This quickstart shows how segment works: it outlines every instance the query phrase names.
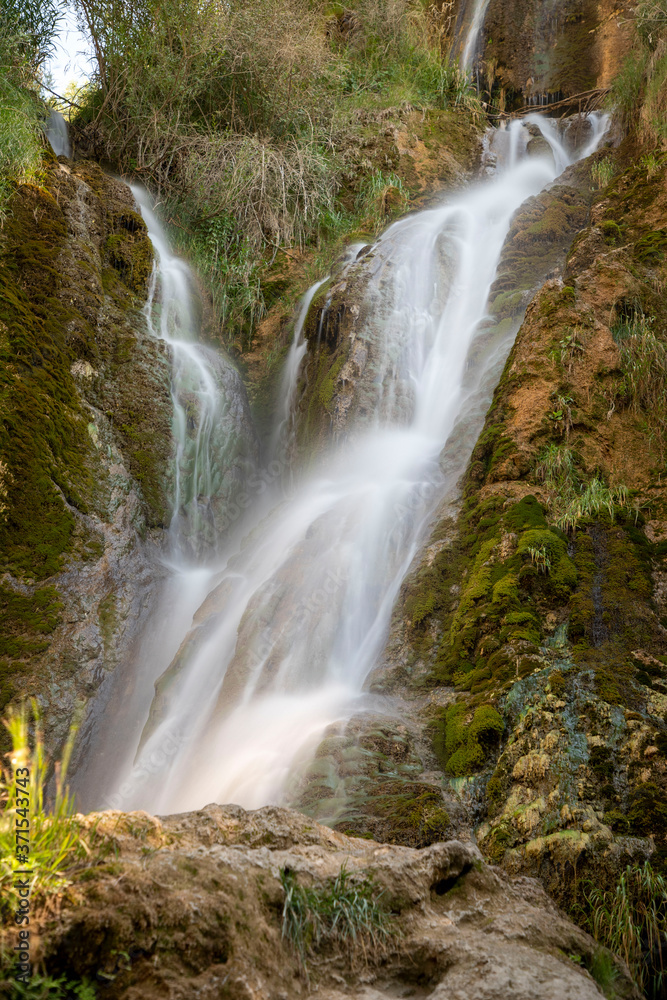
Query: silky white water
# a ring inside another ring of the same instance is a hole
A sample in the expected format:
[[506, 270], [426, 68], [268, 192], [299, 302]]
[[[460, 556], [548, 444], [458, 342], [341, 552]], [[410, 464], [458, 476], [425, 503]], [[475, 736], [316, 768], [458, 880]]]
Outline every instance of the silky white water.
[[66, 121], [62, 115], [54, 109], [50, 109], [49, 116], [45, 123], [44, 130], [47, 138], [56, 156], [62, 155], [67, 157], [71, 157], [71, 148]]
[[225, 503], [238, 483], [229, 482], [230, 472], [248, 475], [252, 470], [252, 448], [246, 445], [240, 401], [240, 382], [234, 369], [213, 350], [196, 341], [198, 326], [192, 289], [192, 276], [185, 262], [172, 252], [166, 236], [153, 211], [148, 193], [138, 185], [131, 188], [148, 227], [156, 258], [148, 297], [144, 312], [149, 330], [168, 345], [172, 355], [173, 436], [176, 443], [174, 470], [173, 513], [170, 529], [172, 557], [175, 566], [181, 571], [185, 565], [194, 569], [215, 557], [221, 535], [227, 526]]
[[[162, 812], [201, 807], [208, 801], [235, 802], [249, 808], [282, 801], [291, 774], [306, 760], [327, 726], [362, 710], [370, 701], [363, 684], [382, 651], [400, 584], [425, 535], [436, 504], [451, 490], [464, 468], [515, 332], [499, 337], [484, 323], [488, 296], [512, 217], [521, 203], [553, 181], [565, 165], [594, 151], [606, 127], [605, 117], [591, 116], [591, 133], [585, 147], [568, 155], [554, 124], [532, 118], [550, 145], [552, 156], [526, 157], [527, 130], [520, 121], [494, 134], [492, 145], [498, 164], [492, 176], [436, 208], [412, 215], [390, 226], [360, 265], [368, 269], [366, 292], [374, 306], [367, 328], [357, 331], [374, 348], [374, 411], [324, 455], [316, 468], [295, 477], [290, 496], [277, 493], [279, 476], [249, 478], [248, 494], [256, 493], [245, 540], [232, 545], [228, 556], [210, 565], [210, 590], [178, 652], [160, 682], [138, 756], [118, 770], [107, 803]], [[179, 372], [178, 352], [188, 361], [185, 378], [198, 382], [203, 404], [201, 427], [183, 443], [178, 460], [197, 481], [178, 501], [186, 509], [199, 489], [209, 490], [206, 451], [215, 447], [215, 404], [195, 345], [185, 345], [163, 320], [162, 334], [175, 348], [175, 373]], [[305, 350], [301, 329], [315, 286], [303, 302], [285, 372], [278, 426], [292, 419], [299, 369]], [[175, 268], [156, 218], [142, 208], [163, 267]], [[185, 586], [192, 564], [192, 544], [173, 558]], [[452, 461], [440, 461], [451, 435], [465, 440]], [[186, 287], [175, 292], [187, 314]], [[176, 413], [182, 402], [177, 377], [174, 390]], [[159, 663], [146, 668], [156, 677]]]
[[460, 69], [465, 72], [469, 72], [472, 70], [481, 29], [490, 0], [474, 0], [473, 12], [462, 49], [459, 64]]

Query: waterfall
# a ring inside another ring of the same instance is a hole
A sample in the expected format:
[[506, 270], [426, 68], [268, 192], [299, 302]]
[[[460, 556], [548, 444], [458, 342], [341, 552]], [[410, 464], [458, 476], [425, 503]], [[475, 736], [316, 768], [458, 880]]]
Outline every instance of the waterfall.
[[[254, 493], [245, 538], [236, 540], [211, 569], [208, 592], [170, 665], [157, 682], [154, 702], [134, 764], [115, 768], [109, 804], [164, 812], [200, 807], [213, 800], [253, 807], [281, 800], [294, 769], [310, 754], [327, 726], [366, 708], [372, 702], [363, 685], [382, 652], [399, 586], [426, 536], [437, 505], [452, 492], [466, 464], [516, 331], [488, 325], [487, 301], [513, 215], [520, 205], [555, 180], [563, 166], [593, 152], [605, 132], [607, 118], [592, 114], [590, 133], [584, 147], [568, 155], [553, 123], [534, 119], [551, 149], [552, 156], [526, 156], [527, 129], [520, 121], [494, 134], [496, 167], [489, 177], [436, 207], [394, 222], [356, 266], [367, 268], [368, 323], [355, 334], [376, 344], [374, 412], [309, 469], [297, 475], [288, 494], [258, 474], [248, 479], [248, 493]], [[291, 401], [304, 348], [301, 332], [312, 288], [304, 299], [285, 373], [284, 393]], [[158, 248], [164, 239], [156, 219], [145, 211], [151, 237]], [[168, 258], [160, 248], [161, 267]]]
[[168, 344], [172, 354], [173, 435], [176, 443], [173, 514], [169, 532], [172, 560], [181, 567], [212, 560], [229, 523], [228, 506], [234, 495], [254, 469], [254, 443], [243, 407], [243, 391], [239, 376], [231, 364], [215, 351], [197, 342], [198, 326], [192, 289], [192, 278], [186, 263], [171, 251], [168, 240], [154, 213], [146, 191], [135, 184], [132, 191], [146, 223], [156, 256], [148, 298], [144, 311], [149, 331]]
[[[154, 249], [155, 261], [143, 318], [150, 333], [167, 346], [172, 358], [171, 387], [174, 443], [172, 515], [158, 559], [164, 579], [142, 635], [128, 659], [101, 688], [84, 727], [85, 760], [75, 775], [74, 788], [83, 809], [100, 804], [100, 789], [108, 786], [108, 763], [124, 772], [130, 771], [153, 698], [155, 681], [172, 659], [215, 578], [222, 548], [244, 530], [246, 485], [256, 475], [258, 446], [241, 377], [230, 361], [217, 350], [199, 342], [201, 325], [194, 281], [186, 262], [172, 252], [166, 235], [155, 214], [147, 191], [137, 185], [130, 187], [146, 224]], [[182, 735], [173, 733], [163, 752], [169, 753], [182, 746]]]
[[467, 31], [463, 45], [459, 62], [459, 66], [462, 71], [468, 73], [472, 71], [477, 49], [480, 33], [490, 0], [474, 0], [474, 4], [471, 21]]
[[66, 157], [71, 157], [71, 147], [68, 134], [67, 124], [63, 116], [56, 109], [51, 109], [47, 120], [44, 126], [44, 131], [56, 157], [62, 155]]

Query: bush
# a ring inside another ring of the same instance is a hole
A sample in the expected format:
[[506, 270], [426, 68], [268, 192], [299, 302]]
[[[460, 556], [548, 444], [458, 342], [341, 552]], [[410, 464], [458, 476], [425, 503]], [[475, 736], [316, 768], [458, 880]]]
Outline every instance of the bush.
[[52, 0], [4, 0], [0, 12], [0, 226], [7, 212], [7, 204], [15, 183], [35, 180], [41, 164], [43, 108], [35, 91], [35, 76], [41, 64], [51, 51], [52, 39], [60, 17], [58, 4]]
[[178, 227], [180, 249], [188, 253], [213, 287], [225, 285], [225, 291], [216, 295], [217, 312], [230, 341], [240, 334], [245, 344], [264, 309], [261, 282], [264, 267], [282, 246], [299, 246], [364, 225], [373, 232], [385, 224], [388, 216], [407, 207], [407, 193], [395, 175], [376, 171], [342, 215], [335, 196], [349, 182], [344, 150], [361, 129], [360, 110], [427, 102], [441, 108], [456, 103], [476, 108], [469, 81], [441, 64], [438, 30], [430, 13], [412, 0], [360, 0], [353, 12], [309, 0], [258, 0], [254, 2], [205, 0], [75, 0], [83, 28], [92, 36], [98, 64], [94, 84], [78, 100], [84, 107], [73, 115], [73, 126], [121, 173], [135, 175], [154, 192]]

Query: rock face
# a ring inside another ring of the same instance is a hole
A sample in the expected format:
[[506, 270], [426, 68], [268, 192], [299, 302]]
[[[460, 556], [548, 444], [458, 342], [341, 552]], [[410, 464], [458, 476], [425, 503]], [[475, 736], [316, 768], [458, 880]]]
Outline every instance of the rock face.
[[[574, 240], [563, 275], [548, 281], [529, 307], [468, 469], [460, 513], [443, 517], [403, 591], [387, 654], [388, 666], [373, 678], [375, 688], [387, 692], [410, 691], [432, 736], [431, 749], [455, 789], [472, 805], [479, 842], [486, 856], [510, 871], [538, 875], [558, 900], [572, 905], [582, 876], [611, 886], [626, 863], [650, 857], [659, 865], [667, 852], [667, 637], [664, 600], [665, 544], [664, 486], [656, 472], [664, 461], [664, 399], [658, 367], [641, 387], [636, 380], [643, 350], [655, 360], [663, 357], [667, 319], [661, 289], [664, 275], [665, 164], [656, 159], [648, 171], [629, 140], [616, 154], [603, 150], [592, 164], [593, 176], [612, 178], [594, 194], [589, 223]], [[580, 504], [597, 489], [601, 505]]]
[[[490, 0], [486, 10], [475, 63], [488, 88], [499, 101], [501, 108], [532, 103], [545, 104], [598, 88], [607, 88], [620, 68], [622, 60], [631, 47], [633, 30], [631, 5], [603, 0], [567, 0], [559, 3], [524, 0], [509, 4], [499, 0]], [[458, 4], [457, 18], [453, 23], [455, 52], [460, 49], [474, 4], [469, 0]]]
[[[314, 996], [332, 1000], [373, 1000], [402, 996], [463, 998], [467, 1000], [593, 1000], [604, 995], [587, 970], [599, 950], [594, 941], [564, 917], [532, 878], [512, 878], [484, 864], [473, 845], [450, 840], [422, 850], [382, 845], [337, 834], [292, 811], [269, 807], [249, 814], [237, 807], [210, 805], [200, 812], [158, 819], [143, 814], [102, 813], [81, 819], [85, 826], [97, 825], [98, 836], [113, 846], [114, 860], [88, 869], [72, 887], [57, 919], [45, 915], [40, 921], [40, 957], [51, 974], [64, 973], [71, 977], [98, 977], [109, 1000], [191, 997], [268, 1000]], [[348, 947], [315, 947], [304, 967], [281, 931], [285, 893], [279, 877], [282, 870], [315, 892], [326, 888], [344, 865], [352, 880], [369, 879], [389, 920], [390, 935], [381, 953], [365, 961], [349, 941]], [[638, 997], [619, 963], [615, 997]]]
[[142, 311], [153, 263], [152, 248], [128, 187], [106, 176], [96, 164], [49, 160], [41, 187], [21, 185], [14, 195], [2, 242], [0, 329], [4, 391], [1, 457], [0, 558], [0, 613], [2, 617], [1, 708], [17, 694], [38, 696], [46, 717], [48, 745], [57, 744], [66, 733], [75, 705], [88, 697], [118, 661], [141, 620], [155, 580], [155, 571], [141, 537], [169, 522], [171, 447], [170, 359], [163, 345], [148, 335]]

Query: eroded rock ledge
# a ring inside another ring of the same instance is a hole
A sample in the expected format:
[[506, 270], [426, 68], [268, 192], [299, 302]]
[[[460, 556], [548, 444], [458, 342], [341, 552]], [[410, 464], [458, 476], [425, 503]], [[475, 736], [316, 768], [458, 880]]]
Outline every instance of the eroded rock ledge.
[[[38, 941], [48, 971], [104, 981], [107, 1000], [222, 998], [229, 1000], [275, 1000], [316, 995], [321, 1000], [378, 1000], [390, 997], [446, 997], [450, 1000], [507, 1000], [591, 1000], [604, 996], [587, 970], [598, 945], [558, 910], [534, 879], [514, 878], [485, 864], [475, 846], [454, 840], [419, 850], [348, 837], [321, 826], [300, 813], [272, 806], [250, 813], [236, 806], [209, 805], [201, 811], [156, 819], [144, 813], [109, 812], [81, 817], [83, 827], [95, 826], [113, 847], [102, 864], [85, 870], [70, 891], [57, 918], [44, 916]], [[281, 933], [284, 897], [279, 870], [289, 869], [301, 885], [322, 886], [344, 866], [354, 875], [372, 876], [392, 917], [393, 934], [386, 955], [376, 965], [353, 964], [348, 954], [323, 950], [312, 959], [307, 978]], [[637, 997], [624, 969], [619, 967], [617, 997]]]

